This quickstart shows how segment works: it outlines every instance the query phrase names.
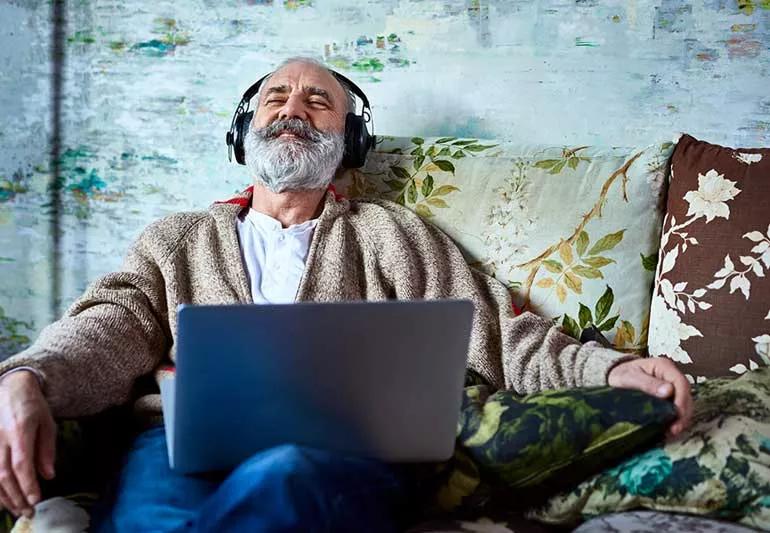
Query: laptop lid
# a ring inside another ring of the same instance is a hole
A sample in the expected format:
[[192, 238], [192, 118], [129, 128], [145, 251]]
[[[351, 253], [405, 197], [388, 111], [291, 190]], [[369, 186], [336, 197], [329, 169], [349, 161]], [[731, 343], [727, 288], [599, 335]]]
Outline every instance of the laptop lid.
[[192, 472], [231, 468], [261, 449], [290, 442], [393, 461], [428, 461], [448, 459], [453, 451], [474, 308], [470, 301], [435, 300], [371, 302], [307, 303], [276, 305], [182, 306], [179, 311], [177, 361], [172, 430], [169, 443], [175, 470]]

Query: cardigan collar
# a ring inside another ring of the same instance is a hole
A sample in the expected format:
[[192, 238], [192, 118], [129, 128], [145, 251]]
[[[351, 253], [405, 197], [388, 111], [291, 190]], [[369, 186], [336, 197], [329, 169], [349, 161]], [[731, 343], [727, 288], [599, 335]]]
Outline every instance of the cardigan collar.
[[[253, 195], [254, 186], [252, 185], [228, 200], [214, 202], [210, 208], [211, 214], [220, 213], [226, 213], [234, 217], [241, 213], [241, 211], [250, 207]], [[324, 206], [321, 214], [319, 217], [319, 222], [325, 219], [334, 218], [340, 214], [349, 210], [349, 202], [344, 196], [338, 193], [333, 185], [329, 185], [325, 196], [323, 200]]]
[[[250, 206], [253, 193], [253, 185], [227, 201], [215, 202], [209, 209], [209, 213], [213, 218], [219, 234], [223, 240], [227, 266], [233, 289], [239, 302], [244, 304], [251, 303], [251, 297], [249, 281], [242, 261], [236, 226], [236, 218], [242, 211]], [[323, 200], [324, 206], [317, 223], [308, 253], [305, 269], [300, 284], [297, 295], [299, 301], [306, 297], [306, 287], [309, 273], [313, 268], [316, 258], [319, 243], [323, 241], [328, 233], [330, 227], [339, 216], [349, 211], [351, 202], [336, 193], [333, 187], [329, 188]]]

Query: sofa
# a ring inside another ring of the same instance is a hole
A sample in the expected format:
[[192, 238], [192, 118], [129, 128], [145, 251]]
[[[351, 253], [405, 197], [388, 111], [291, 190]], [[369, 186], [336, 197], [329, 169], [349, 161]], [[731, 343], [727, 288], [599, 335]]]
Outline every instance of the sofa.
[[[463, 482], [444, 488], [436, 501], [441, 512], [409, 530], [413, 532], [442, 531], [504, 532], [565, 530], [592, 531], [745, 531], [770, 528], [770, 335], [770, 169], [770, 149], [734, 149], [710, 144], [687, 135], [675, 134], [642, 147], [543, 146], [460, 138], [382, 137], [363, 168], [341, 171], [334, 183], [337, 193], [349, 198], [374, 196], [399, 202], [439, 227], [457, 242], [471, 266], [497, 278], [509, 288], [517, 311], [527, 310], [552, 319], [568, 334], [580, 339], [590, 333], [619, 350], [640, 355], [672, 358], [691, 382], [697, 400], [694, 426], [678, 440], [664, 440], [662, 425], [644, 447], [626, 451], [570, 484], [548, 492], [548, 482], [539, 487], [549, 494], [535, 506], [519, 509], [511, 498], [511, 513], [495, 514], [475, 497], [484, 482], [483, 468], [477, 477], [451, 474]], [[70, 495], [49, 491], [34, 521], [64, 524], [58, 531], [83, 531], [93, 494]], [[34, 524], [20, 518], [13, 531], [25, 531]], [[605, 431], [591, 442], [608, 439]], [[615, 433], [626, 422], [611, 425]]]

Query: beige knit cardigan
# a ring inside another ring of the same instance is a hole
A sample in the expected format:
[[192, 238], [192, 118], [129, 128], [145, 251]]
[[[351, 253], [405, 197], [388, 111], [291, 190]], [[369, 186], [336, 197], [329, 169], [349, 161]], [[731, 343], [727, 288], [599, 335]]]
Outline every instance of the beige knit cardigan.
[[[160, 401], [155, 381], [140, 378], [159, 374], [160, 367], [174, 363], [178, 304], [247, 304], [252, 302], [236, 231], [236, 218], [243, 207], [232, 203], [215, 204], [206, 211], [175, 214], [149, 225], [130, 249], [120, 271], [98, 278], [58, 321], [46, 327], [31, 347], [0, 363], [0, 373], [21, 366], [30, 366], [42, 375], [45, 394], [56, 417], [73, 417], [96, 413], [108, 407], [132, 401], [139, 414], [156, 419], [160, 414]], [[469, 267], [455, 244], [441, 231], [402, 206], [387, 201], [338, 199], [329, 191], [312, 240], [296, 300], [321, 302], [361, 300], [465, 298], [476, 305], [467, 364], [496, 386], [527, 393], [544, 389], [605, 384], [610, 367], [630, 357], [592, 343], [581, 345], [563, 333], [549, 321], [530, 313], [514, 316], [508, 291], [500, 282]]]

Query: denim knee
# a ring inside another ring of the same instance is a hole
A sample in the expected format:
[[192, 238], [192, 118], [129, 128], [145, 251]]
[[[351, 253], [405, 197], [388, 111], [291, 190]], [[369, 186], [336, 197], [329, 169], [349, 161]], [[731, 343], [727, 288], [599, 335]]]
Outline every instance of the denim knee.
[[263, 474], [278, 475], [276, 474], [293, 475], [304, 479], [315, 477], [316, 471], [315, 465], [321, 460], [331, 460], [331, 453], [295, 444], [283, 444], [255, 454], [240, 465], [233, 473], [250, 470], [256, 467]]
[[199, 514], [194, 529], [204, 531], [259, 531], [282, 532], [293, 531], [324, 532], [393, 531], [394, 500], [399, 490], [399, 477], [391, 466], [377, 461], [294, 444], [287, 444], [260, 451], [236, 468], [207, 502]]

